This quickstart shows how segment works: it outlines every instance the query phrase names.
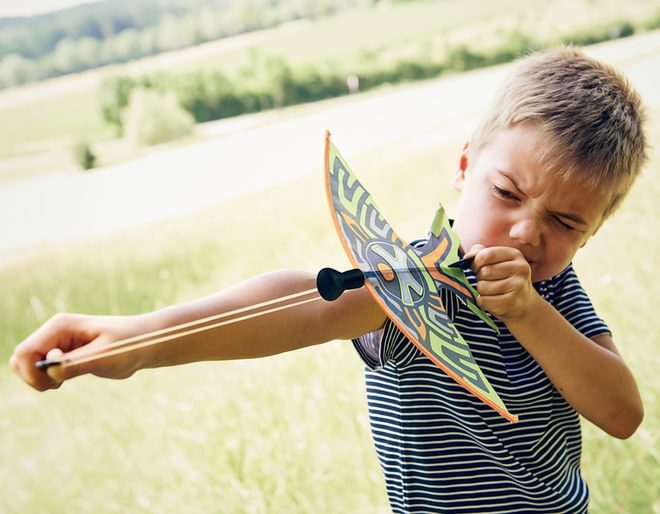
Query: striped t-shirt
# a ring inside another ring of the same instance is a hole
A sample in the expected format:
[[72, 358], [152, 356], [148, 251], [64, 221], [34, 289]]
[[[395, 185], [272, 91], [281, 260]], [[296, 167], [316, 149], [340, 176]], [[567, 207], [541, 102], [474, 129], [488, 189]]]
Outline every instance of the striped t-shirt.
[[[537, 363], [511, 334], [503, 323], [498, 320], [499, 336], [450, 294], [443, 294], [443, 300], [449, 316], [470, 346], [472, 354], [510, 412], [519, 415], [519, 423], [510, 423], [458, 385], [423, 354], [388, 320], [383, 330], [354, 340], [354, 345], [367, 366], [366, 385], [371, 429], [378, 457], [384, 473], [389, 500], [394, 513], [582, 513], [587, 511], [589, 495], [588, 487], [580, 473], [581, 437], [579, 416], [560, 394]], [[537, 291], [586, 337], [609, 333], [608, 327], [596, 314], [573, 269], [570, 265], [556, 277], [535, 284]], [[476, 278], [469, 270], [468, 277], [474, 285]]]

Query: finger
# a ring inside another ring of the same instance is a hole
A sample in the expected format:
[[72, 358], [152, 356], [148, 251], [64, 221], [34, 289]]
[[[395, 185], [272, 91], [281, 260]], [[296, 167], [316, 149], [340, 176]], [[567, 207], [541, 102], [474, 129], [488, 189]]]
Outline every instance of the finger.
[[53, 317], [45, 323], [18, 345], [15, 348], [10, 363], [14, 372], [30, 386], [41, 391], [59, 386], [59, 382], [54, 381], [45, 370], [37, 368], [35, 363], [46, 358], [46, 354], [49, 350], [62, 344], [67, 344], [67, 337], [62, 337], [66, 333], [65, 329], [69, 321], [69, 316], [61, 314]]
[[52, 380], [44, 370], [38, 369], [35, 365], [36, 362], [43, 359], [43, 354], [26, 351], [26, 349], [17, 347], [10, 359], [10, 365], [13, 372], [30, 386], [37, 390], [42, 391], [52, 388], [58, 387], [57, 383]]
[[465, 253], [462, 256], [459, 260], [449, 264], [449, 268], [459, 268], [465, 270], [473, 268], [473, 261], [475, 256], [477, 252], [481, 250], [485, 246], [478, 244], [474, 245]]
[[480, 296], [491, 297], [515, 293], [523, 288], [525, 284], [524, 278], [517, 275], [499, 280], [482, 280], [478, 281], [476, 288]]
[[527, 277], [530, 272], [529, 264], [523, 261], [517, 260], [510, 261], [509, 260], [481, 266], [477, 269], [476, 274], [478, 281], [493, 281], [502, 280], [518, 276]]
[[479, 307], [499, 317], [500, 316], [505, 315], [513, 300], [514, 294], [513, 292], [504, 292], [500, 294], [490, 295], [480, 295], [477, 299], [477, 303]]
[[[76, 363], [76, 359], [80, 357], [79, 352], [74, 350], [65, 354], [58, 349], [53, 349], [48, 354], [49, 361], [52, 354], [52, 360], [60, 361], [61, 365], [52, 366], [46, 369], [48, 373], [54, 381], [62, 382], [78, 376], [90, 373], [95, 374], [98, 368], [103, 366], [99, 360], [87, 360], [81, 363]], [[85, 347], [87, 350], [96, 342], [92, 342], [90, 345]]]
[[499, 246], [495, 247], [491, 247], [484, 249], [481, 253], [482, 258], [489, 259], [492, 263], [516, 260], [524, 260], [523, 254], [518, 249], [504, 246]]
[[473, 258], [481, 251], [486, 248], [484, 245], [480, 244], [475, 244], [470, 247], [470, 249], [463, 255], [463, 259], [468, 259]]
[[522, 253], [515, 248], [499, 246], [501, 247], [490, 247], [482, 248], [475, 256], [475, 264], [480, 267], [485, 265], [520, 259], [524, 260]]

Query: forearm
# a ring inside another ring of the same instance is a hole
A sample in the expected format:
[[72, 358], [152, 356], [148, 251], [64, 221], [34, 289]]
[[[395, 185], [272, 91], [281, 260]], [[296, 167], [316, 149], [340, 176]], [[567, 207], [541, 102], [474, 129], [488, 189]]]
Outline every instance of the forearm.
[[[315, 277], [307, 272], [283, 271], [259, 276], [200, 300], [184, 303], [142, 315], [126, 316], [102, 316], [62, 313], [54, 316], [16, 346], [10, 361], [11, 368], [31, 386], [39, 390], [57, 388], [65, 380], [88, 373], [107, 378], [127, 378], [140, 369], [174, 365], [197, 361], [254, 358], [288, 351], [335, 339], [349, 339], [380, 328], [385, 320], [384, 314], [365, 288], [347, 292], [334, 302], [323, 301], [315, 290]], [[305, 291], [310, 292], [292, 301], [311, 300], [292, 306], [287, 299], [284, 305], [276, 300]], [[45, 372], [34, 364], [43, 359], [60, 362], [64, 365], [48, 367]], [[245, 310], [239, 315], [231, 312], [244, 308], [258, 316], [246, 316]], [[265, 301], [270, 304], [255, 310], [250, 308]], [[134, 341], [129, 345], [116, 342]]]
[[525, 318], [507, 321], [508, 328], [540, 365], [554, 385], [569, 403], [582, 415], [613, 436], [624, 438], [630, 436], [636, 430], [643, 416], [643, 408], [637, 385], [630, 371], [614, 348], [607, 348], [582, 335], [547, 302], [539, 297]]
[[[154, 346], [141, 354], [139, 366], [144, 368], [174, 365], [196, 361], [256, 358], [298, 349], [338, 338], [348, 338], [379, 327], [378, 312], [371, 307], [371, 302], [365, 296], [366, 291], [356, 291], [345, 295], [336, 302], [329, 303], [319, 298], [303, 304], [183, 336], [172, 341]], [[282, 271], [259, 276], [210, 296], [191, 302], [170, 307], [145, 315], [145, 321], [151, 330], [158, 330], [228, 312], [315, 288], [315, 277], [308, 273], [293, 271]]]

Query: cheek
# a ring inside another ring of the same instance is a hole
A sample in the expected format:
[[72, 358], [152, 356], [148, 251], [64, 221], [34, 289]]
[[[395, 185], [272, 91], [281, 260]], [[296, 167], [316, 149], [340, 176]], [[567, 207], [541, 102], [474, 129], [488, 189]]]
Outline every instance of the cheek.
[[469, 247], [475, 244], [481, 244], [485, 246], [500, 246], [508, 244], [509, 223], [504, 213], [500, 213], [490, 205], [481, 204], [474, 209], [468, 216], [469, 221], [466, 227], [464, 244]]
[[508, 237], [511, 225], [510, 214], [498, 199], [494, 198], [490, 190], [485, 190], [481, 196], [481, 201], [478, 208], [479, 214], [474, 220], [475, 229], [480, 231], [485, 239], [483, 243], [490, 246], [504, 244], [503, 241], [508, 241]]
[[506, 210], [498, 200], [494, 198], [490, 186], [486, 183], [477, 181], [467, 184], [462, 194], [457, 213], [457, 222], [456, 226], [463, 248], [467, 251], [473, 244], [482, 244], [486, 246], [502, 246], [508, 241], [509, 221]]
[[546, 244], [545, 249], [548, 262], [558, 268], [557, 272], [563, 270], [573, 259], [578, 249], [581, 242], [572, 238], [559, 239], [554, 240], [551, 244]]

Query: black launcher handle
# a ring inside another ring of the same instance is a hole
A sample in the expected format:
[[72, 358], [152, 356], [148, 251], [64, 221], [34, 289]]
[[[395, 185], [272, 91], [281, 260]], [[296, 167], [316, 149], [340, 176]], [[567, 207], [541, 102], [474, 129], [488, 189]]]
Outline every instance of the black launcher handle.
[[365, 282], [365, 275], [360, 269], [352, 269], [344, 272], [340, 272], [331, 268], [323, 268], [318, 272], [316, 282], [317, 288], [321, 297], [328, 301], [335, 301], [344, 291], [352, 289], [357, 289], [363, 286]]
[[[340, 272], [334, 269], [325, 267], [318, 272], [316, 281], [317, 289], [321, 297], [328, 301], [335, 301], [345, 290], [357, 289], [363, 286], [365, 282], [365, 277], [370, 277], [375, 276], [377, 272], [371, 271], [364, 272], [359, 269], [352, 269], [344, 272]], [[449, 268], [460, 268], [464, 270], [469, 269], [474, 260], [474, 255], [461, 259], [448, 265]], [[404, 270], [409, 273], [412, 270]]]

